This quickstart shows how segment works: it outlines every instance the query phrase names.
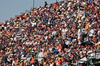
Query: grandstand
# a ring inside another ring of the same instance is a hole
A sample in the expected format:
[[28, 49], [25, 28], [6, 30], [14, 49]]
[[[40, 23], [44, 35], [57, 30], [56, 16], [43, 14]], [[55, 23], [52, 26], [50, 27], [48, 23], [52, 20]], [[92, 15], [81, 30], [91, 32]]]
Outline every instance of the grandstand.
[[89, 0], [68, 0], [65, 1], [57, 2], [53, 4], [48, 5], [48, 4], [45, 0], [44, 6], [40, 6], [40, 7], [32, 9], [31, 11], [26, 11], [26, 12], [16, 16], [15, 18], [11, 18], [10, 20], [5, 22], [4, 24], [0, 24], [0, 66], [85, 66], [94, 65], [99, 66], [100, 64], [100, 1], [96, 0], [95, 1]]

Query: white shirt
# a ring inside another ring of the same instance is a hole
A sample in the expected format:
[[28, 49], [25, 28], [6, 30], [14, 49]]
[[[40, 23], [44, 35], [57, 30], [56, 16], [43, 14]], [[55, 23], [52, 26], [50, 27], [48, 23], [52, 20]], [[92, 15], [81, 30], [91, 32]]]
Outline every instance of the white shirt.
[[44, 56], [43, 52], [40, 52], [38, 56], [38, 61], [42, 62], [40, 61], [42, 60]]
[[12, 62], [12, 66], [16, 63], [15, 62], [15, 61]]
[[91, 28], [89, 36], [93, 36], [94, 30], [92, 29]]
[[40, 52], [38, 56], [39, 57], [44, 57], [44, 56], [43, 52]]
[[68, 45], [70, 41], [66, 41], [66, 45]]

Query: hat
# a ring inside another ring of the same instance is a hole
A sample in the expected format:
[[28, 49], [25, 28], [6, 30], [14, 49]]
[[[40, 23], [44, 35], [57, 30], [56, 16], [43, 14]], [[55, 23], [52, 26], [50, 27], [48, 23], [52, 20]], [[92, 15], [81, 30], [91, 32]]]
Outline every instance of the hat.
[[96, 38], [93, 38], [93, 40], [96, 40]]
[[29, 48], [30, 51], [32, 48]]
[[77, 50], [78, 49], [73, 50], [76, 52]]
[[75, 57], [73, 55], [70, 57]]
[[97, 21], [100, 22], [100, 20]]
[[79, 18], [78, 15], [77, 18]]
[[46, 62], [44, 62], [44, 65], [46, 65]]
[[57, 58], [60, 60], [62, 58]]
[[51, 63], [53, 60], [54, 59], [51, 59]]
[[68, 53], [68, 51], [65, 52]]
[[23, 52], [20, 53], [23, 54]]

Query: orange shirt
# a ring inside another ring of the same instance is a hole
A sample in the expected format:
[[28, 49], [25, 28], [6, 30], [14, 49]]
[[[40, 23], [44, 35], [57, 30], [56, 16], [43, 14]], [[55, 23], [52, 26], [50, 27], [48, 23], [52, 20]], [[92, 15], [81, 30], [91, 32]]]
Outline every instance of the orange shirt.
[[97, 50], [99, 50], [100, 46], [99, 44], [97, 47]]
[[23, 18], [27, 18], [27, 15], [24, 15]]
[[86, 31], [89, 27], [89, 25], [86, 25], [85, 29]]
[[31, 63], [35, 63], [35, 59], [33, 58], [32, 57]]
[[57, 9], [57, 5], [55, 3], [53, 7], [55, 9]]
[[33, 14], [33, 11], [31, 11], [31, 14]]
[[23, 66], [23, 63], [21, 63], [20, 66]]
[[59, 46], [59, 49], [63, 50], [62, 46]]

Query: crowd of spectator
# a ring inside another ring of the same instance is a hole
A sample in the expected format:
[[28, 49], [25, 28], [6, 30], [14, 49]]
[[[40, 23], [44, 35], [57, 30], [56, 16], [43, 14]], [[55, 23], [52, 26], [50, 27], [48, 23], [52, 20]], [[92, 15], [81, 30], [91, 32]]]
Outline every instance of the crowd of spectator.
[[38, 8], [35, 8], [30, 12], [25, 13], [15, 17], [13, 20], [13, 18], [8, 21], [7, 21], [2, 25], [0, 27], [0, 66], [88, 66], [89, 64], [93, 64], [93, 61], [94, 63], [96, 59], [100, 60], [100, 1], [98, 0], [93, 0], [95, 1], [89, 0], [72, 0], [70, 1], [56, 2], [56, 3], [48, 5], [46, 1], [45, 4], [45, 5]]

